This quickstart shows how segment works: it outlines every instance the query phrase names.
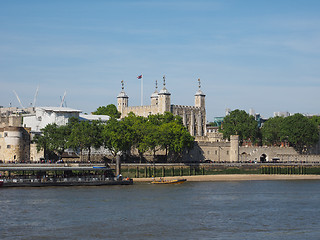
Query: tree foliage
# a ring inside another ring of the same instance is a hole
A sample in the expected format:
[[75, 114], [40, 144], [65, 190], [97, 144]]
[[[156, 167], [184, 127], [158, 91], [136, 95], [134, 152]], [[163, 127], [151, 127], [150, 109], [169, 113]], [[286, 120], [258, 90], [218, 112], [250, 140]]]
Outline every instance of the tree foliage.
[[114, 157], [120, 152], [125, 152], [131, 149], [133, 138], [134, 137], [129, 130], [126, 125], [124, 121], [119, 121], [113, 118], [111, 118], [104, 126], [104, 127], [102, 131], [102, 138], [104, 146], [105, 147], [111, 152]]
[[129, 151], [134, 148], [138, 151], [141, 161], [146, 151], [151, 151], [155, 154], [156, 151], [160, 149], [166, 150], [166, 157], [170, 153], [177, 159], [182, 154], [185, 149], [189, 149], [193, 147], [194, 139], [183, 125], [181, 117], [175, 116], [170, 113], [151, 115], [147, 118], [138, 116], [130, 112], [127, 117], [121, 120], [118, 120], [112, 117], [107, 123], [103, 123], [96, 121], [81, 121], [73, 118], [69, 120], [69, 124], [65, 126], [58, 126], [55, 124], [48, 125], [43, 131], [43, 135], [37, 139], [38, 148], [57, 152], [60, 157], [66, 148], [71, 148], [80, 152], [82, 157], [83, 150], [88, 150], [90, 159], [91, 147], [98, 148], [102, 145], [109, 150], [114, 157], [119, 153], [124, 153]]
[[312, 145], [319, 141], [319, 133], [318, 126], [311, 120], [301, 114], [295, 114], [292, 116], [286, 117], [283, 122], [283, 125], [281, 131], [281, 141], [287, 141], [300, 153], [306, 152]]
[[42, 130], [42, 135], [37, 135], [35, 140], [37, 143], [37, 149], [38, 151], [43, 150], [45, 150], [45, 152], [53, 152], [61, 159], [62, 154], [67, 147], [68, 138], [69, 138], [71, 131], [71, 130], [69, 126], [59, 126], [56, 124], [49, 124], [43, 129]]
[[89, 154], [88, 153], [89, 161], [90, 161], [91, 152], [91, 148], [93, 147], [98, 148], [102, 145], [102, 135], [101, 137], [102, 128], [101, 123], [98, 121], [91, 121], [93, 122], [85, 121], [76, 121], [78, 122], [73, 121], [69, 126], [71, 126], [71, 132], [68, 140], [68, 144], [67, 145], [75, 150], [80, 150], [80, 155], [82, 158], [82, 154], [83, 150], [88, 150]]
[[295, 115], [284, 118], [282, 117], [277, 117], [271, 118], [266, 122], [264, 124], [261, 130], [262, 131], [263, 143], [273, 145], [278, 145], [282, 142], [287, 142], [291, 145], [300, 153], [306, 152], [310, 147], [319, 141], [318, 118], [313, 118], [309, 119], [301, 114], [293, 114]]
[[281, 143], [281, 130], [283, 125], [284, 117], [275, 117], [267, 120], [264, 124], [261, 129], [262, 136], [262, 140], [263, 144], [270, 145], [280, 145]]
[[220, 132], [223, 133], [223, 138], [226, 139], [230, 139], [231, 134], [232, 135], [238, 135], [241, 143], [245, 140], [246, 140], [250, 139], [253, 143], [257, 140], [259, 132], [258, 125], [253, 116], [248, 115], [244, 110], [237, 110], [239, 109], [232, 111], [229, 115], [224, 118], [223, 124], [220, 128]]
[[102, 106], [98, 107], [96, 111], [91, 114], [98, 115], [107, 115], [114, 118], [120, 118], [121, 114], [117, 109], [115, 105], [114, 104], [110, 104], [106, 106]]

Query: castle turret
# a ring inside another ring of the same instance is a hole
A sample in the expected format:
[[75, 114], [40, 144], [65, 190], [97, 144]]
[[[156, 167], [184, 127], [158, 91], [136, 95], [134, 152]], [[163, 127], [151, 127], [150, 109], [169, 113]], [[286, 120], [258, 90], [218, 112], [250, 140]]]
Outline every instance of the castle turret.
[[117, 107], [118, 111], [122, 114], [124, 111], [124, 109], [128, 107], [128, 97], [125, 92], [124, 89], [124, 81], [122, 80], [121, 82], [122, 86], [122, 90], [117, 97], [117, 103], [118, 103]]
[[199, 88], [195, 95], [195, 107], [197, 107], [205, 109], [205, 95], [201, 90], [201, 84], [200, 79], [198, 79], [199, 87]]
[[156, 83], [156, 87], [155, 91], [151, 96], [151, 106], [158, 106], [159, 95], [158, 91], [157, 80]]
[[159, 96], [158, 101], [158, 111], [161, 115], [162, 114], [165, 112], [170, 112], [171, 108], [171, 103], [170, 98], [171, 94], [169, 92], [166, 88], [165, 85], [166, 85], [165, 80], [165, 75], [163, 78], [163, 87], [159, 93], [158, 96]]

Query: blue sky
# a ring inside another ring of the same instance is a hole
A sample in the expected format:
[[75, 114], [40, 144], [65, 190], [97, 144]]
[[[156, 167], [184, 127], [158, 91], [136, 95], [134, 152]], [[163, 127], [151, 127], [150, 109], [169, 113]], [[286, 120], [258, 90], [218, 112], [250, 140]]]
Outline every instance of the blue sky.
[[162, 86], [162, 76], [166, 74], [167, 88], [172, 94], [171, 99], [173, 104], [193, 106], [198, 77], [202, 82], [202, 89], [206, 96], [208, 121], [217, 116], [224, 116], [225, 108], [249, 110], [251, 107], [265, 117], [271, 117], [275, 111], [284, 111], [316, 114], [320, 114], [320, 1], [277, 0], [165, 1], [101, 1], [62, 0], [48, 1], [35, 0], [21, 1], [0, 1], [0, 106], [20, 106], [12, 90], [17, 92], [24, 105], [28, 107], [32, 103], [37, 86], [40, 85], [36, 106], [58, 106], [62, 95], [67, 91], [66, 101], [68, 107], [82, 110], [89, 113], [98, 107], [112, 103], [116, 105], [116, 97], [121, 90], [121, 80], [125, 80], [125, 90], [129, 97], [129, 106], [140, 105], [140, 83], [136, 75], [144, 74], [144, 104], [150, 103], [150, 96], [154, 90], [155, 80]]

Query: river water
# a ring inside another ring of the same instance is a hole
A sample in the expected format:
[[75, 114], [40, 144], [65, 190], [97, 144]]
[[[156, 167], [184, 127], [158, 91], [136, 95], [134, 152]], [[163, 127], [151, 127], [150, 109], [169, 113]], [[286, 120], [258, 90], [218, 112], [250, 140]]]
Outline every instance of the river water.
[[132, 186], [71, 187], [23, 188], [0, 189], [0, 239], [120, 239], [289, 239], [320, 239], [320, 181], [245, 181], [241, 182], [189, 182], [179, 185], [153, 185], [145, 183], [137, 183]]

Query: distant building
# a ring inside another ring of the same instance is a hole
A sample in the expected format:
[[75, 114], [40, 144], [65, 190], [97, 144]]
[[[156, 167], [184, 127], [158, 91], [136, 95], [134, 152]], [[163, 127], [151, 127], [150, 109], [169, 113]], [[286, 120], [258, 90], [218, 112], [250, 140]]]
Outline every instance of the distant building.
[[195, 106], [189, 106], [175, 105], [171, 104], [170, 98], [171, 94], [166, 88], [165, 77], [163, 77], [163, 88], [158, 92], [156, 82], [156, 87], [155, 91], [151, 96], [151, 105], [143, 106], [136, 106], [130, 107], [128, 103], [129, 98], [124, 91], [124, 85], [122, 80], [122, 90], [117, 97], [118, 106], [117, 104], [118, 111], [121, 113], [121, 118], [125, 117], [131, 112], [137, 115], [146, 117], [152, 114], [162, 114], [165, 112], [170, 112], [174, 115], [178, 115], [182, 117], [184, 126], [187, 128], [192, 136], [206, 136], [206, 117], [205, 98], [205, 94], [201, 91], [200, 78], [199, 81], [199, 88], [195, 95]]
[[287, 117], [291, 115], [289, 112], [274, 112], [274, 117]]
[[38, 133], [49, 124], [53, 124], [54, 123], [58, 125], [58, 126], [65, 125], [66, 125], [71, 117], [79, 118], [79, 114], [83, 111], [64, 107], [36, 107], [33, 113], [25, 115], [24, 114], [23, 121], [23, 126], [31, 128], [31, 132], [36, 133]]
[[80, 114], [79, 116], [79, 120], [82, 121], [96, 121], [107, 122], [110, 118], [109, 116], [105, 115], [94, 115]]

